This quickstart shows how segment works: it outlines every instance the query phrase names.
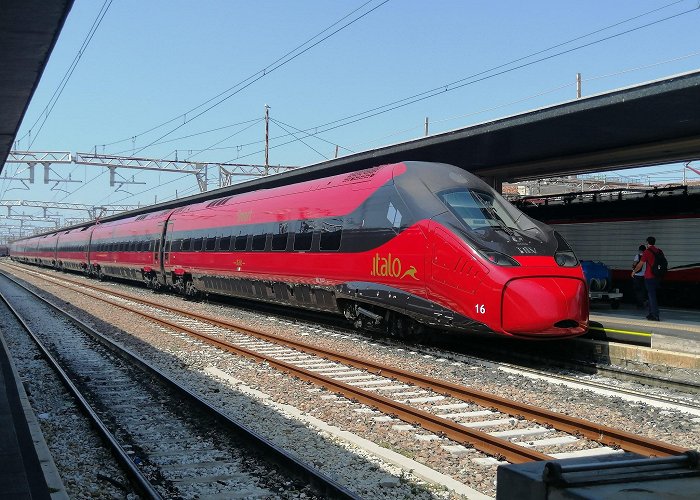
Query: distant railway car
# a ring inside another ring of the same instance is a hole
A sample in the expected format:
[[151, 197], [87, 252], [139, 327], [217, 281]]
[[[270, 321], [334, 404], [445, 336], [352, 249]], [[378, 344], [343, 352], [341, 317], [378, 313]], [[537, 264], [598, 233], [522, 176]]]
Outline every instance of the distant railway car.
[[611, 268], [614, 285], [626, 289], [626, 297], [633, 297], [630, 272], [633, 258], [640, 244], [644, 243], [647, 236], [654, 236], [669, 262], [669, 271], [661, 282], [660, 299], [665, 305], [698, 307], [700, 292], [700, 187], [676, 186], [647, 191], [619, 190], [603, 192], [572, 193], [565, 195], [538, 197], [527, 197], [516, 201], [518, 207], [531, 216], [548, 223], [565, 237], [580, 259], [603, 261]]
[[9, 255], [9, 246], [7, 245], [0, 245], [0, 257], [5, 257]]
[[93, 225], [89, 261], [89, 269], [91, 274], [101, 279], [108, 277], [115, 277], [147, 282], [151, 286], [159, 267], [160, 242], [163, 236], [164, 224], [172, 210], [168, 210], [150, 214], [146, 214]]
[[82, 227], [58, 232], [58, 239], [56, 244], [55, 267], [62, 270], [68, 270], [82, 272], [87, 272], [88, 268], [88, 253], [92, 227]]
[[527, 338], [553, 338], [581, 335], [588, 327], [588, 294], [580, 264], [567, 242], [550, 228], [519, 211], [478, 178], [456, 167], [438, 163], [405, 162], [304, 182], [232, 195], [224, 198], [95, 225], [89, 249], [90, 272], [102, 276], [117, 276], [146, 282], [151, 287], [173, 289], [190, 296], [212, 293], [260, 300], [341, 314], [360, 328], [381, 329], [400, 335], [421, 334], [428, 326], [465, 332], [488, 332]]
[[34, 261], [41, 266], [50, 267], [54, 267], [56, 263], [55, 257], [56, 247], [58, 239], [58, 233], [52, 233], [50, 234], [44, 235], [37, 238], [37, 245], [34, 254]]

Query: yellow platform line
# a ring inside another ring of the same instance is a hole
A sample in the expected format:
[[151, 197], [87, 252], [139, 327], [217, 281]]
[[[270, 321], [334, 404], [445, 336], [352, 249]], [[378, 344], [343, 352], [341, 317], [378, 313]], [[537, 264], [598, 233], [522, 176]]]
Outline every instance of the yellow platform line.
[[652, 333], [638, 332], [630, 331], [598, 327], [594, 326], [589, 326], [589, 329], [599, 330], [605, 332], [619, 333], [621, 334], [638, 336], [647, 337], [652, 337]]

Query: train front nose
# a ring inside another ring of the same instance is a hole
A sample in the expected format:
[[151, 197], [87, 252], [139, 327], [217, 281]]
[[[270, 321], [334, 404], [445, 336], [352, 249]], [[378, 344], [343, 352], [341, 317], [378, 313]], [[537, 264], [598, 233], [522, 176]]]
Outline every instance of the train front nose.
[[588, 295], [585, 282], [579, 278], [557, 277], [524, 277], [509, 281], [503, 291], [502, 325], [503, 330], [511, 335], [533, 337], [559, 337], [581, 335], [588, 329]]

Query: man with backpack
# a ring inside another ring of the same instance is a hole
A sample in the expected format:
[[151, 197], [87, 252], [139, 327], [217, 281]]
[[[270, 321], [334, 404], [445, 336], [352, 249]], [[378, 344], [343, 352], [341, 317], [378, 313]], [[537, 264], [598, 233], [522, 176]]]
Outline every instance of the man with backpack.
[[650, 235], [646, 240], [646, 248], [639, 261], [632, 271], [632, 276], [639, 272], [645, 264], [644, 277], [646, 289], [647, 288], [649, 313], [645, 318], [651, 321], [660, 321], [658, 304], [657, 299], [657, 291], [660, 280], [667, 269], [667, 262], [662, 250], [655, 246], [656, 238]]

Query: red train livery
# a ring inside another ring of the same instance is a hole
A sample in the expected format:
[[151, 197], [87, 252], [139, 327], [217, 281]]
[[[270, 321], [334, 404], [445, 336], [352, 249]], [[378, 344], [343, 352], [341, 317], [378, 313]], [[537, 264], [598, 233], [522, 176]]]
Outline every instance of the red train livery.
[[217, 294], [261, 300], [341, 314], [360, 328], [384, 329], [398, 335], [419, 335], [433, 328], [470, 332], [490, 332], [528, 338], [570, 337], [585, 333], [588, 326], [588, 295], [580, 264], [565, 240], [551, 228], [528, 217], [475, 176], [456, 167], [439, 163], [403, 162], [310, 181], [254, 191], [54, 233], [13, 242], [10, 249], [13, 260], [78, 271], [102, 278], [112, 276], [142, 281], [154, 289], [172, 289], [189, 296]]

